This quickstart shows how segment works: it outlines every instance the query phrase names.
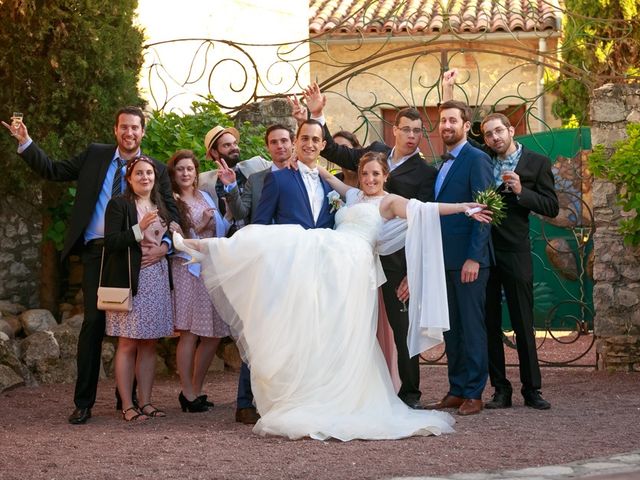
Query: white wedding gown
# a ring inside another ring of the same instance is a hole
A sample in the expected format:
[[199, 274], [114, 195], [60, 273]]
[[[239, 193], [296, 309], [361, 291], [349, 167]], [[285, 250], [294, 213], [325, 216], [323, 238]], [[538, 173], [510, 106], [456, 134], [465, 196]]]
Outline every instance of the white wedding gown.
[[452, 432], [453, 418], [444, 412], [410, 409], [396, 396], [386, 364], [376, 338], [377, 314], [377, 289], [380, 279], [379, 264], [373, 250], [383, 222], [376, 203], [355, 203], [340, 209], [336, 215], [336, 229], [305, 230], [298, 225], [248, 225], [229, 238], [203, 240], [202, 271], [205, 283], [222, 318], [229, 323], [242, 355], [250, 366], [252, 388], [260, 418], [253, 431], [263, 435], [277, 435], [295, 439], [308, 436], [315, 439], [395, 439], [418, 435], [435, 435]]

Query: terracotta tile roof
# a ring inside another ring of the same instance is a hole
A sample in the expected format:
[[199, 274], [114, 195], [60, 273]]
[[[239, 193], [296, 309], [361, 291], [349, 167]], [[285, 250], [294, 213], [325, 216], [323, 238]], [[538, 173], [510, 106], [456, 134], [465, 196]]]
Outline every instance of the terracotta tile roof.
[[330, 32], [334, 35], [342, 35], [346, 36], [365, 33], [371, 35], [395, 35], [441, 33], [528, 32], [559, 29], [560, 8], [554, 6], [554, 0], [309, 0], [309, 33], [315, 35]]

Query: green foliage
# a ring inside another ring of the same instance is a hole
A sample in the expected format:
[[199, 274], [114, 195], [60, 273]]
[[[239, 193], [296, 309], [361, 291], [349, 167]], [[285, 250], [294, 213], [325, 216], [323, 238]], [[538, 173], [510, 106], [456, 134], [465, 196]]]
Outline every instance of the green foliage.
[[589, 157], [589, 167], [594, 176], [609, 180], [616, 185], [618, 192], [618, 201], [625, 212], [635, 212], [636, 214], [629, 218], [620, 221], [620, 232], [623, 236], [626, 244], [635, 246], [640, 245], [640, 216], [636, 215], [640, 208], [640, 161], [640, 124], [627, 124], [628, 138], [616, 143], [614, 153], [609, 157], [604, 145], [596, 145]]
[[61, 251], [64, 245], [64, 241], [66, 234], [66, 222], [71, 213], [73, 202], [76, 192], [76, 187], [70, 187], [65, 189], [58, 205], [48, 208], [47, 211], [50, 216], [51, 224], [44, 236], [45, 240], [49, 240], [54, 243], [56, 250]]
[[[563, 21], [562, 59], [583, 72], [583, 78], [599, 83], [610, 82], [610, 76], [621, 78], [625, 76], [637, 76], [637, 66], [640, 61], [640, 24], [638, 17], [640, 10], [640, 0], [565, 0], [565, 13]], [[582, 80], [561, 76], [557, 83], [556, 88], [559, 98], [553, 108], [555, 114], [566, 122], [574, 115], [581, 123], [588, 120], [589, 90]]]
[[[124, 105], [145, 105], [137, 90], [137, 79], [142, 63], [143, 33], [132, 24], [137, 0], [55, 0], [44, 2], [6, 0], [0, 4], [0, 103], [3, 107], [0, 117], [7, 122], [13, 111], [22, 111], [31, 137], [53, 158], [69, 158], [92, 141], [109, 142], [113, 140], [114, 113]], [[47, 182], [45, 187], [16, 155], [16, 142], [3, 128], [0, 137], [0, 190], [42, 206], [45, 214], [64, 197], [68, 198], [68, 186]], [[61, 206], [58, 219], [64, 223], [67, 204]]]
[[[192, 102], [191, 112], [184, 115], [179, 115], [173, 112], [154, 111], [148, 121], [142, 147], [145, 153], [165, 163], [178, 149], [189, 149], [194, 151], [201, 164], [201, 171], [207, 171], [215, 168], [215, 164], [210, 160], [205, 160], [205, 152], [204, 140], [206, 133], [212, 128], [218, 125], [228, 127], [233, 126], [233, 120], [221, 110], [211, 96], [204, 102]], [[242, 160], [258, 155], [267, 158], [267, 153], [264, 141], [264, 127], [246, 123], [239, 128], [241, 140], [239, 145]]]

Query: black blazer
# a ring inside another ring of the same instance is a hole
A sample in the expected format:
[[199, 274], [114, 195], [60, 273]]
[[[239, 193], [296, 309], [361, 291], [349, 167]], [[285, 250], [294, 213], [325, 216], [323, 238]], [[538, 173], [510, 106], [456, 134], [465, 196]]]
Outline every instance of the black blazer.
[[501, 184], [498, 188], [507, 206], [507, 216], [499, 226], [492, 226], [492, 238], [495, 251], [530, 252], [529, 215], [531, 211], [549, 217], [557, 217], [559, 210], [559, 203], [554, 187], [554, 179], [549, 158], [532, 151], [523, 146], [521, 157], [514, 172], [519, 175], [522, 186], [522, 191], [518, 197], [512, 193], [504, 193], [505, 184]]
[[[84, 241], [83, 234], [92, 217], [101, 190], [103, 186], [105, 176], [116, 149], [116, 145], [98, 144], [90, 144], [87, 149], [69, 160], [59, 161], [52, 160], [34, 141], [21, 155], [27, 164], [44, 179], [56, 181], [77, 181], [76, 195], [61, 256], [62, 261], [73, 251], [81, 247]], [[154, 161], [159, 177], [161, 193], [167, 209], [172, 220], [178, 221], [179, 217], [176, 205], [173, 197], [169, 178], [165, 165], [155, 160]]]
[[[141, 269], [142, 253], [140, 243], [136, 241], [133, 226], [138, 224], [137, 212], [135, 203], [119, 196], [110, 200], [107, 206], [105, 216], [105, 245], [104, 262], [102, 278], [102, 286], [121, 287], [129, 287], [129, 272], [127, 264], [128, 258], [128, 249], [130, 250], [131, 266], [131, 286], [133, 295], [137, 294], [139, 275]], [[169, 284], [172, 289], [171, 272], [169, 268]]]
[[[434, 201], [434, 185], [438, 173], [436, 168], [426, 163], [419, 153], [409, 158], [390, 173], [385, 190], [391, 193], [410, 199], [414, 198], [424, 202]], [[364, 154], [371, 151], [385, 153], [388, 157], [392, 148], [381, 142], [374, 142], [367, 147], [354, 149], [335, 143], [326, 124], [324, 130], [325, 149], [320, 153], [325, 159], [342, 167], [352, 170], [357, 171], [360, 159]], [[381, 262], [385, 270], [406, 272], [406, 263], [404, 249], [393, 254], [381, 257]]]

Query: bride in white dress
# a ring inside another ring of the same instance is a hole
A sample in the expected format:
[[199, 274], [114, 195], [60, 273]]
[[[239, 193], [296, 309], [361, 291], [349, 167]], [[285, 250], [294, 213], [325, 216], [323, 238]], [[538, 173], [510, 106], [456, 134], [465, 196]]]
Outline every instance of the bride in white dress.
[[[190, 251], [201, 263], [205, 283], [222, 318], [229, 323], [243, 358], [250, 366], [252, 388], [260, 418], [253, 431], [262, 435], [277, 435], [295, 439], [306, 437], [322, 440], [333, 438], [344, 441], [355, 439], [395, 439], [418, 435], [435, 435], [452, 432], [453, 418], [445, 412], [409, 409], [395, 394], [389, 372], [376, 338], [377, 314], [377, 288], [384, 280], [377, 256], [376, 245], [385, 219], [409, 216], [408, 241], [411, 236], [418, 249], [423, 249], [421, 229], [429, 223], [440, 249], [437, 269], [442, 271], [442, 299], [431, 299], [427, 310], [413, 289], [409, 316], [419, 324], [413, 327], [415, 348], [437, 344], [448, 325], [438, 214], [464, 213], [478, 204], [427, 204], [384, 193], [382, 187], [388, 173], [385, 159], [375, 154], [361, 158], [359, 177], [363, 192], [335, 182], [332, 186], [346, 195], [346, 205], [337, 211], [335, 230], [325, 229], [306, 230], [297, 225], [249, 225], [228, 239], [184, 240], [175, 238], [176, 248]], [[389, 224], [394, 233], [390, 236], [401, 239], [383, 248], [397, 249], [404, 246], [405, 221], [394, 220]], [[420, 317], [431, 317], [427, 312], [441, 312], [420, 326]], [[413, 273], [424, 268], [419, 257]], [[488, 217], [481, 212], [473, 218], [486, 221]], [[415, 284], [423, 284], [421, 273]], [[409, 281], [412, 289], [412, 272], [410, 268]]]

